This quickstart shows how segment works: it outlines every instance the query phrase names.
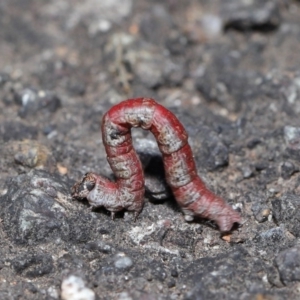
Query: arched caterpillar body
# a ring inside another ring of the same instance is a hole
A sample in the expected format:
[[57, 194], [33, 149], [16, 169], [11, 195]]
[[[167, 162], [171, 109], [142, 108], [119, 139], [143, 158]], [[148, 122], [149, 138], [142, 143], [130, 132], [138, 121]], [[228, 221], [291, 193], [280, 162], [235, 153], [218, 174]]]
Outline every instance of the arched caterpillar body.
[[241, 223], [241, 216], [222, 199], [209, 190], [198, 176], [191, 148], [188, 142], [188, 136], [184, 128], [175, 115], [152, 99], [146, 98], [138, 98], [126, 100], [112, 107], [104, 116], [102, 122], [102, 137], [107, 155], [107, 159], [116, 178], [116, 182], [112, 182], [94, 173], [87, 173], [82, 180], [75, 184], [72, 189], [72, 197], [78, 199], [86, 198], [92, 207], [104, 207], [111, 212], [113, 219], [116, 212], [125, 209], [134, 212], [136, 220], [143, 207], [144, 201], [144, 176], [141, 163], [132, 144], [131, 127], [139, 127], [151, 131], [156, 139], [162, 155], [167, 181], [187, 221], [191, 221], [196, 217], [206, 218], [215, 221], [222, 232], [230, 231], [234, 223]]

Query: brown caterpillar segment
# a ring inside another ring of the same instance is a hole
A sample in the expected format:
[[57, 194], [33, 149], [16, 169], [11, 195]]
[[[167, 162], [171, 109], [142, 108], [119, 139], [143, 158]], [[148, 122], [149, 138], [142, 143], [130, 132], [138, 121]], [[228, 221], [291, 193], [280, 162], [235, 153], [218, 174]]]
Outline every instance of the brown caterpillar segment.
[[150, 130], [154, 135], [157, 141], [160, 151], [164, 154], [170, 154], [176, 152], [186, 144], [187, 144], [188, 136], [184, 128], [176, 117], [171, 112], [167, 110], [163, 107], [157, 104], [156, 105], [156, 109], [153, 118], [152, 122], [152, 126]]
[[130, 107], [129, 105], [125, 111], [125, 121], [133, 127], [140, 127], [146, 130], [150, 128], [152, 124], [153, 116], [153, 114], [155, 110], [155, 106], [152, 100], [148, 99], [143, 101], [143, 107]]
[[192, 153], [190, 146], [187, 144], [179, 151], [177, 151], [168, 155], [163, 155], [163, 159], [166, 173], [166, 177], [168, 181], [168, 184], [174, 188], [177, 188], [181, 186], [185, 186], [193, 180], [197, 175], [196, 168]]
[[[230, 231], [234, 223], [240, 223], [241, 221], [240, 215], [235, 211], [221, 198], [215, 195], [210, 191], [206, 191], [202, 196], [202, 203], [199, 203], [199, 201], [196, 201], [192, 204], [188, 206], [188, 210], [192, 211], [194, 214], [194, 216], [200, 216], [200, 215], [204, 218], [209, 219], [214, 221], [218, 224], [220, 231], [225, 232]], [[214, 201], [210, 201], [213, 196]]]
[[162, 155], [167, 181], [171, 188], [176, 199], [184, 214], [187, 221], [191, 221], [196, 217], [207, 218], [215, 221], [221, 231], [230, 231], [234, 223], [241, 223], [241, 216], [235, 211], [222, 199], [208, 189], [197, 174], [195, 163], [191, 149], [188, 143], [188, 136], [184, 128], [175, 115], [152, 99], [146, 98], [138, 98], [124, 101], [113, 107], [104, 115], [102, 122], [102, 135], [108, 161], [116, 178], [116, 182], [112, 182], [94, 173], [87, 173], [80, 182], [76, 183], [72, 189], [72, 196], [77, 199], [86, 198], [93, 207], [102, 206], [112, 212], [112, 218], [115, 212], [125, 209], [135, 212], [135, 220], [141, 211], [144, 203], [144, 176], [141, 163], [132, 144], [131, 127], [140, 127], [151, 131], [156, 139]]
[[109, 117], [108, 115], [105, 115], [103, 119], [103, 124], [102, 128], [105, 126], [105, 129], [103, 129], [102, 130], [103, 141], [106, 146], [111, 147], [118, 147], [122, 145], [124, 142], [123, 146], [127, 145], [132, 147], [131, 138], [129, 128], [118, 125], [120, 124], [115, 124]]
[[111, 157], [107, 157], [107, 159], [116, 177], [122, 179], [129, 179], [133, 176], [139, 173], [141, 168], [142, 168], [140, 161], [135, 159], [136, 155], [136, 154], [133, 148], [128, 152], [117, 156]]

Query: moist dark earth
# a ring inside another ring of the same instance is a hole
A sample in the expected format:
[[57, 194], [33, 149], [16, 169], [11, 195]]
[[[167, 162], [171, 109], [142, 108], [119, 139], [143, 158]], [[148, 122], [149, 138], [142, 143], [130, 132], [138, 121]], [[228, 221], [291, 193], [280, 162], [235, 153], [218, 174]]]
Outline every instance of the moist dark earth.
[[[163, 1], [103, 0], [0, 0], [0, 299], [116, 299], [120, 300], [185, 299], [300, 299], [300, 11], [300, 2], [295, 0], [278, 1], [258, 0], [241, 1], [167, 0]], [[132, 131], [134, 144], [144, 164], [147, 188], [145, 207], [137, 221], [133, 223], [133, 214], [121, 212], [113, 222], [105, 209], [90, 210], [87, 202], [72, 200], [70, 194], [71, 186], [89, 170], [113, 179], [101, 138], [100, 123], [103, 113], [123, 99], [141, 97], [152, 97], [175, 113], [187, 130], [199, 173], [209, 188], [222, 197], [242, 214], [243, 222], [230, 233], [221, 235], [214, 223], [203, 220], [186, 223], [165, 182], [161, 159], [155, 140], [148, 132], [136, 129]]]

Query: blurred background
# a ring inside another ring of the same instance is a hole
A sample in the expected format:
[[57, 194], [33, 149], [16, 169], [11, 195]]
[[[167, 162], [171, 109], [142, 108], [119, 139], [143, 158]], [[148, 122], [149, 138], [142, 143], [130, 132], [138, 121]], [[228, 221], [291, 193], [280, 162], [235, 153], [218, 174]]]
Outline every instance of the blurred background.
[[[162, 1], [106, 0], [0, 0], [0, 201], [2, 209], [0, 213], [0, 299], [76, 299], [60, 293], [70, 282], [76, 286], [86, 285], [87, 299], [294, 299], [299, 297], [300, 168], [300, 2], [296, 0], [166, 0]], [[100, 122], [103, 115], [111, 106], [125, 99], [142, 96], [152, 97], [175, 113], [187, 129], [200, 175], [210, 188], [222, 196], [241, 213], [245, 221], [242, 228], [222, 238], [213, 224], [198, 222], [190, 224], [185, 223], [165, 183], [158, 149], [152, 136], [142, 131], [133, 132], [133, 139], [145, 167], [148, 199], [138, 222], [134, 225], [126, 212], [113, 223], [105, 211], [89, 213], [86, 203], [71, 202], [69, 191], [72, 184], [86, 172], [95, 171], [113, 179], [100, 136]], [[61, 285], [65, 278], [70, 280]]]

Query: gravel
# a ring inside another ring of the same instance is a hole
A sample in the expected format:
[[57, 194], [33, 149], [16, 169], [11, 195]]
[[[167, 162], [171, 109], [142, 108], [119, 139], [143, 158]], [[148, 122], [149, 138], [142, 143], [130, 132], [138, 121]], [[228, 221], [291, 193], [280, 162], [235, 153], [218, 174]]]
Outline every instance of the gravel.
[[[16, 299], [159, 299], [299, 299], [300, 165], [300, 104], [300, 57], [299, 52], [300, 42], [300, 1], [193, 1], [104, 1], [54, 0], [43, 2], [34, 0], [14, 1], [3, 0], [0, 5], [0, 195], [0, 298], [5, 300]], [[156, 142], [148, 132], [132, 129], [133, 141], [144, 165], [146, 181], [146, 202], [136, 223], [129, 212], [118, 213], [114, 222], [103, 208], [90, 212], [88, 202], [70, 199], [70, 187], [88, 171], [97, 172], [113, 180], [114, 176], [107, 162], [100, 132], [100, 120], [109, 108], [123, 99], [140, 96], [152, 97], [172, 111], [184, 125], [187, 131], [199, 174], [207, 186], [240, 212], [243, 219], [242, 226], [222, 236], [214, 223], [204, 220], [186, 223], [165, 181], [163, 166]]]

